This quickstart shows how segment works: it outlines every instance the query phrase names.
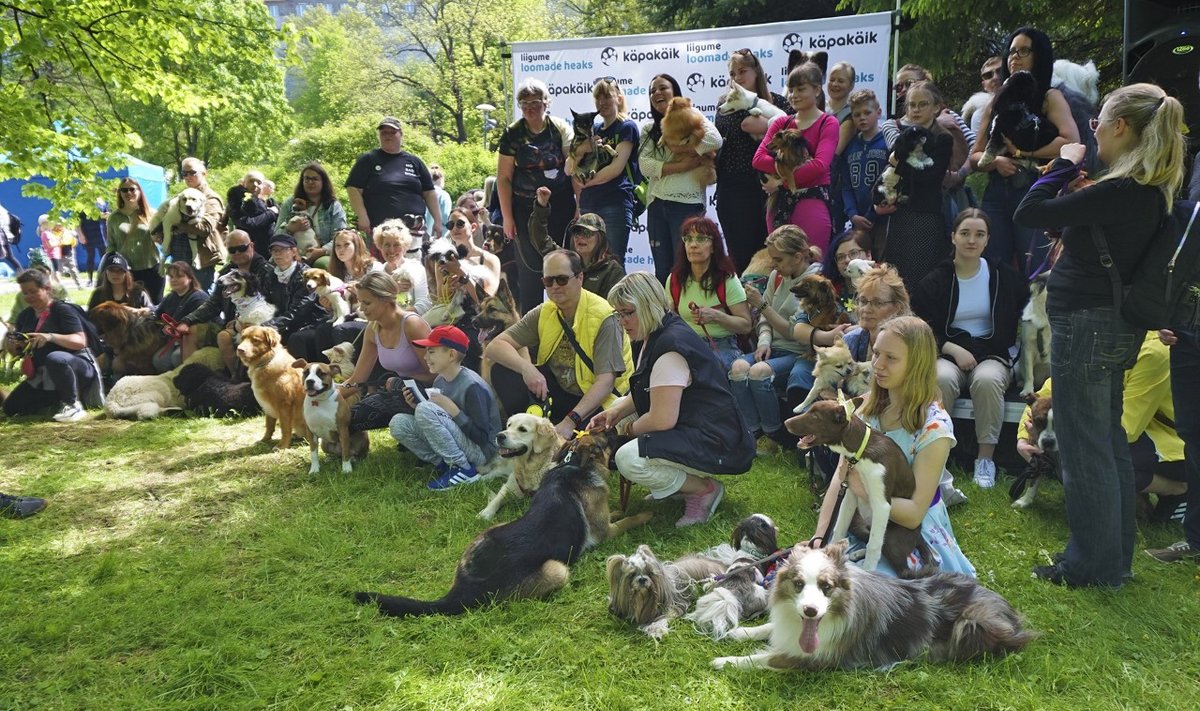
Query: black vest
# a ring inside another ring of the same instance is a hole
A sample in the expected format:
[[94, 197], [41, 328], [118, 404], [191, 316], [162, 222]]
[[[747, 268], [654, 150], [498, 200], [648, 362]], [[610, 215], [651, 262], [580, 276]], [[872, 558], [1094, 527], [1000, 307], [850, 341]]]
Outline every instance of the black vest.
[[735, 403], [724, 367], [709, 346], [675, 313], [666, 313], [660, 328], [649, 336], [644, 344], [645, 356], [630, 378], [630, 391], [637, 412], [642, 415], [650, 410], [649, 381], [654, 364], [662, 355], [673, 351], [682, 355], [690, 367], [692, 383], [683, 389], [676, 426], [670, 430], [639, 435], [639, 454], [643, 457], [667, 459], [711, 474], [740, 474], [749, 470], [755, 455], [755, 443]]

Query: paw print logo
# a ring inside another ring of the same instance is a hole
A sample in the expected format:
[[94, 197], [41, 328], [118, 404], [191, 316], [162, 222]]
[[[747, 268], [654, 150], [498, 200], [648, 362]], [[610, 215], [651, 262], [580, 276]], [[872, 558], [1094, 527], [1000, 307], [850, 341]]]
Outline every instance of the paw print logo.
[[797, 33], [793, 32], [786, 35], [782, 41], [782, 45], [785, 50], [790, 50], [801, 44], [801, 36]]
[[702, 74], [698, 73], [691, 73], [686, 80], [686, 85], [689, 91], [695, 91], [704, 84], [704, 78]]
[[611, 66], [617, 60], [617, 50], [613, 47], [610, 46], [603, 49], [600, 55], [600, 59], [605, 66]]

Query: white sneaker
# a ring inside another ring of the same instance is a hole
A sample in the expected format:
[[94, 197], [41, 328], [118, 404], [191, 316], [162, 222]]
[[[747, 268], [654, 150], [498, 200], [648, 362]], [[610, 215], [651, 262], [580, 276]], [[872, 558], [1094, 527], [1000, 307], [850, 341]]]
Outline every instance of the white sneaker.
[[943, 501], [947, 507], [950, 507], [967, 503], [969, 498], [959, 489], [952, 486], [942, 485], [940, 489]]
[[75, 403], [65, 405], [58, 413], [53, 416], [53, 420], [60, 422], [76, 422], [86, 417], [86, 412], [80, 402], [76, 401]]
[[996, 468], [992, 459], [976, 459], [974, 467], [974, 481], [976, 485], [983, 489], [989, 489], [995, 487], [996, 473]]

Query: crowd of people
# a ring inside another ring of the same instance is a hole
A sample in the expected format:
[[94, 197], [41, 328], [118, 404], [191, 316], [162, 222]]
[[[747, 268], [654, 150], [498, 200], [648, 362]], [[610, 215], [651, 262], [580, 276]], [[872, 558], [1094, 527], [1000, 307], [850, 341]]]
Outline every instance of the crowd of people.
[[[974, 484], [995, 487], [1005, 405], [1031, 276], [1049, 272], [1050, 363], [1070, 540], [1052, 565], [1035, 568], [1034, 576], [1063, 585], [1120, 587], [1131, 573], [1135, 495], [1147, 490], [1185, 510], [1186, 540], [1152, 555], [1161, 560], [1200, 559], [1200, 493], [1195, 469], [1200, 423], [1194, 404], [1175, 397], [1171, 413], [1186, 465], [1165, 470], [1164, 446], [1149, 438], [1160, 457], [1129, 455], [1148, 425], [1123, 421], [1127, 369], [1138, 363], [1160, 393], [1194, 384], [1198, 334], [1185, 329], [1148, 334], [1121, 320], [1091, 231], [1102, 230], [1125, 279], [1183, 183], [1182, 105], [1150, 83], [1123, 87], [1093, 107], [1072, 88], [1052, 83], [1053, 49], [1046, 34], [1025, 26], [1008, 36], [1003, 54], [983, 64], [981, 87], [994, 96], [1015, 73], [1030, 73], [1040, 89], [1030, 107], [1057, 135], [1036, 149], [995, 148], [990, 98], [956, 113], [925, 68], [905, 64], [895, 74], [892, 116], [881, 96], [854, 88], [854, 67], [799, 62], [788, 71], [785, 97], [769, 91], [765, 70], [750, 50], [732, 52], [728, 79], [785, 112], [771, 121], [743, 110], [704, 119], [703, 137], [685, 149], [662, 142], [664, 115], [683, 91], [673, 76], [656, 74], [647, 88], [651, 120], [640, 126], [629, 119], [620, 83], [602, 78], [592, 88], [597, 114], [589, 142], [553, 113], [546, 84], [528, 79], [515, 90], [520, 116], [499, 138], [496, 177], [456, 199], [444, 191], [444, 172], [404, 150], [402, 122], [387, 116], [377, 126], [378, 146], [358, 157], [344, 184], [353, 225], [326, 170], [316, 162], [302, 167], [291, 199], [275, 200], [273, 184], [253, 170], [222, 197], [208, 185], [204, 162], [186, 158], [180, 176], [205, 199], [199, 216], [162, 234], [135, 178], [123, 178], [105, 219], [81, 224], [78, 244], [89, 245], [86, 272], [98, 281], [89, 308], [111, 300], [168, 319], [181, 338], [154, 361], [165, 372], [205, 345], [216, 345], [237, 377], [238, 298], [212, 284], [232, 271], [255, 276], [275, 314], [269, 321], [295, 356], [318, 362], [335, 343], [353, 342], [355, 366], [340, 391], [351, 398], [351, 430], [388, 429], [402, 447], [433, 467], [432, 491], [470, 484], [493, 453], [502, 416], [538, 409], [564, 439], [587, 427], [615, 427], [630, 438], [613, 458], [623, 477], [648, 489], [652, 500], [683, 499], [682, 527], [708, 521], [726, 494], [718, 476], [745, 474], [755, 458], [796, 447], [784, 421], [812, 392], [818, 349], [842, 348], [874, 368], [859, 415], [902, 447], [918, 479], [913, 498], [892, 500], [892, 521], [921, 531], [942, 569], [975, 572], [956, 540], [946, 507], [966, 501], [946, 467], [952, 448], [965, 434], [948, 414], [958, 397], [973, 401]], [[23, 304], [5, 346], [29, 376], [3, 403], [9, 416], [57, 408], [54, 420], [75, 422], [103, 398], [103, 386], [124, 372], [120, 356], [91, 341], [83, 311], [66, 302], [60, 279], [79, 278], [62, 224], [39, 224], [45, 262], [18, 275]], [[806, 460], [827, 490], [813, 542], [822, 543], [842, 482], [857, 485], [848, 460], [818, 449]], [[345, 283], [355, 311], [350, 318], [331, 320], [331, 303], [309, 287], [302, 273], [312, 265]], [[645, 223], [655, 272], [624, 273], [635, 220]], [[791, 128], [803, 135], [810, 156], [793, 166], [771, 148], [773, 138]], [[793, 293], [815, 277], [829, 286], [834, 318]], [[482, 330], [476, 316], [499, 299], [512, 316], [498, 335]], [[1038, 176], [1044, 163], [1093, 170], [1070, 181]], [[583, 177], [576, 167], [603, 146], [611, 161]], [[988, 173], [979, 203], [964, 181], [975, 170]], [[1037, 449], [1023, 427], [1017, 450], [1027, 457]], [[704, 215], [709, 189], [715, 190], [717, 221]], [[404, 380], [431, 389], [420, 397]]]

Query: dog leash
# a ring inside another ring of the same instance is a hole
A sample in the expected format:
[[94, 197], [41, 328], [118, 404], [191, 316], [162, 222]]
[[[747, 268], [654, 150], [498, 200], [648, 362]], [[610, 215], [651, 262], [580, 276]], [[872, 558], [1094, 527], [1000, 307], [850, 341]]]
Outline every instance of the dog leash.
[[761, 565], [786, 559], [791, 553], [791, 548], [786, 548], [775, 552], [767, 556], [728, 570], [724, 573], [716, 574], [707, 579], [715, 583], [720, 583], [729, 577], [749, 569], [757, 568]]
[[[705, 323], [696, 322], [701, 328], [713, 351], [716, 352], [720, 352], [714, 339], [710, 334]], [[689, 304], [689, 310], [698, 311], [699, 307], [693, 300]]]

